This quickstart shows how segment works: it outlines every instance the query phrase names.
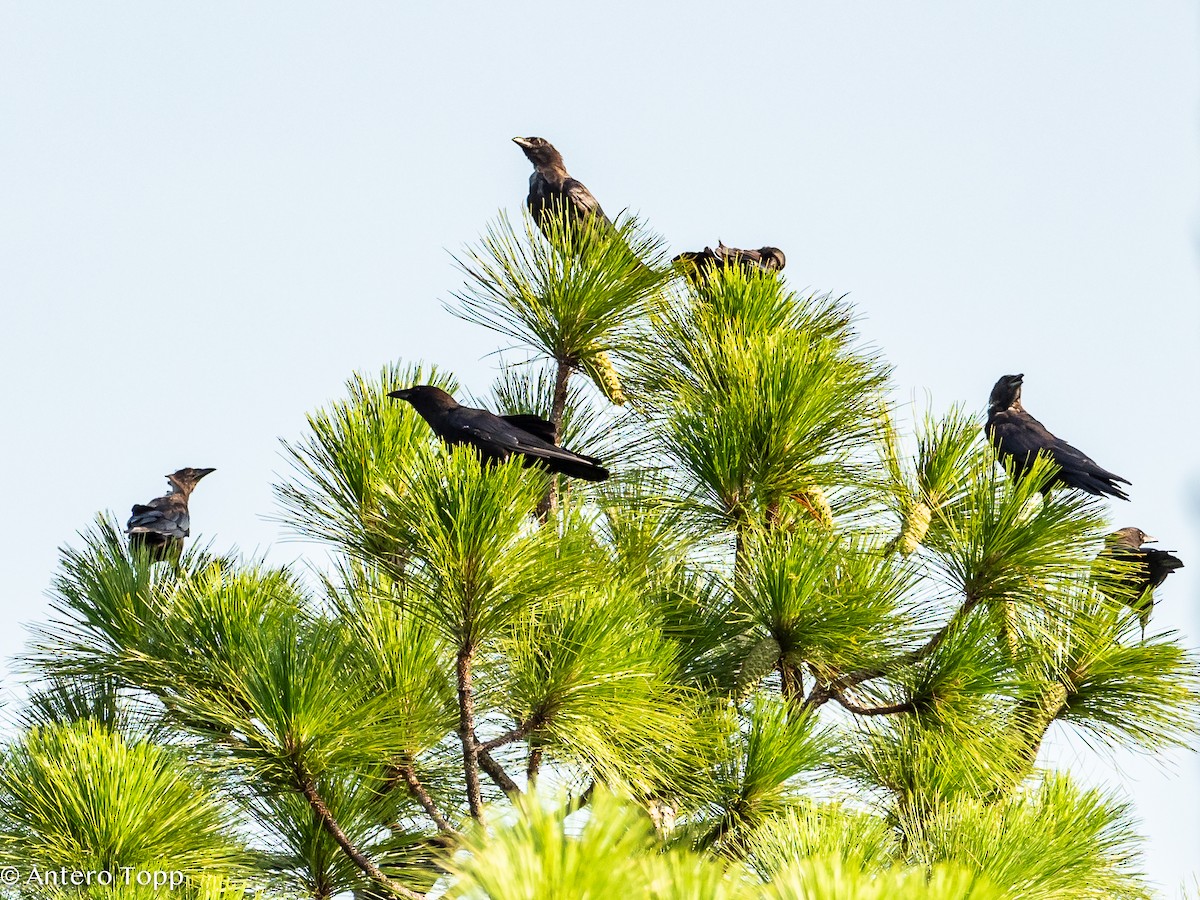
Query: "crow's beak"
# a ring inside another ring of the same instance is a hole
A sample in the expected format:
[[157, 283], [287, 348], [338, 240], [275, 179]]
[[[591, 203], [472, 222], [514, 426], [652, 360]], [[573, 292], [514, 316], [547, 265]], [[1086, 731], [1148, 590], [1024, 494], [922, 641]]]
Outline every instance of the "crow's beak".
[[1013, 375], [1013, 382], [1018, 384], [1023, 383], [1023, 373], [1019, 374]]
[[409, 400], [410, 393], [409, 389], [399, 389], [388, 393], [388, 396], [398, 399], [405, 400]]
[[522, 148], [528, 149], [530, 145], [528, 140], [523, 137], [515, 137], [511, 140]]
[[207, 468], [203, 468], [199, 470], [198, 478], [204, 477], [211, 473], [217, 470], [214, 468], [211, 467]]
[[1143, 543], [1155, 543], [1159, 540], [1154, 537], [1148, 535], [1144, 535], [1142, 539]]

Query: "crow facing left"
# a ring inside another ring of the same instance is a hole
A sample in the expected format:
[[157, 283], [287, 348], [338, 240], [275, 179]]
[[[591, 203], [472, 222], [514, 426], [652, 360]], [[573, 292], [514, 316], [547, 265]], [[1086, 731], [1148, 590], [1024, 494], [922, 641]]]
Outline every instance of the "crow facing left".
[[167, 493], [144, 504], [134, 504], [126, 530], [132, 547], [147, 550], [151, 558], [156, 561], [178, 556], [182, 549], [183, 540], [190, 535], [189, 498], [199, 481], [216, 469], [187, 467], [166, 476], [170, 486]]
[[612, 224], [590, 190], [567, 172], [562, 156], [550, 142], [540, 137], [516, 137], [512, 140], [519, 146], [533, 166], [526, 203], [538, 227], [546, 234], [548, 217], [554, 213], [568, 216], [576, 225], [586, 222], [612, 230]]
[[485, 461], [504, 461], [514, 454], [521, 456], [526, 465], [539, 465], [553, 472], [590, 481], [605, 481], [610, 475], [597, 459], [575, 453], [555, 445], [557, 434], [553, 423], [533, 415], [498, 416], [486, 410], [461, 406], [446, 391], [431, 385], [419, 385], [390, 392], [388, 396], [408, 402], [442, 440], [451, 445], [465, 444], [474, 447]]

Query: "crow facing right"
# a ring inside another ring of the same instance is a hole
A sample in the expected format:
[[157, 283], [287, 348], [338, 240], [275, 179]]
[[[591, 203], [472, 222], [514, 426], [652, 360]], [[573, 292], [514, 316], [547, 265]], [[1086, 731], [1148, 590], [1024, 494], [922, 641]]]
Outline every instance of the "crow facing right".
[[1033, 464], [1039, 452], [1048, 456], [1060, 467], [1051, 484], [1059, 484], [1097, 495], [1106, 494], [1126, 500], [1130, 498], [1116, 483], [1131, 484], [1128, 480], [1105, 469], [1079, 450], [1050, 432], [1021, 405], [1022, 374], [1002, 376], [993, 387], [990, 397], [986, 433], [1000, 457], [1011, 460], [1014, 467], [1014, 477], [1020, 479]]
[[179, 555], [185, 537], [190, 536], [190, 517], [188, 509], [188, 499], [200, 480], [216, 469], [186, 467], [166, 476], [170, 486], [168, 493], [152, 500], [147, 504], [134, 504], [126, 529], [131, 547], [147, 549], [153, 561], [158, 561]]
[[522, 457], [526, 465], [539, 465], [553, 472], [590, 481], [605, 481], [610, 475], [597, 459], [575, 453], [555, 445], [556, 429], [553, 423], [532, 415], [498, 416], [488, 411], [459, 405], [449, 393], [431, 385], [419, 385], [390, 392], [388, 396], [406, 401], [422, 416], [441, 439], [450, 445], [465, 444], [474, 447], [485, 461], [503, 461], [516, 454]]
[[1131, 571], [1119, 578], [1108, 576], [1097, 580], [1101, 590], [1117, 597], [1138, 614], [1144, 636], [1154, 604], [1153, 592], [1174, 570], [1184, 567], [1183, 562], [1169, 551], [1143, 547], [1144, 543], [1153, 543], [1155, 539], [1136, 527], [1124, 527], [1105, 539], [1105, 546], [1097, 560], [1110, 559], [1127, 564]]
[[705, 247], [703, 251], [684, 252], [674, 257], [672, 262], [683, 265], [685, 272], [691, 277], [702, 282], [706, 281], [710, 272], [728, 265], [738, 266], [747, 272], [760, 271], [773, 272], [782, 270], [786, 264], [786, 259], [782, 250], [775, 247], [765, 246], [755, 250], [744, 250], [726, 246], [720, 241], [717, 248]]

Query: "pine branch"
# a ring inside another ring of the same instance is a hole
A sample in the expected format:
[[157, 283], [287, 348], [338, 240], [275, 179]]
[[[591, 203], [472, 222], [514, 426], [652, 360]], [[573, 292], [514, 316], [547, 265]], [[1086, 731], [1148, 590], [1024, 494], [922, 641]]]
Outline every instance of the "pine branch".
[[440, 830], [444, 833], [455, 837], [459, 836], [457, 832], [442, 815], [431, 797], [419, 779], [411, 763], [400, 768], [400, 773], [408, 787], [410, 792], [418, 801]]
[[474, 734], [474, 702], [472, 680], [472, 648], [468, 645], [462, 648], [457, 656], [456, 672], [459, 704], [459, 735], [463, 750], [463, 762], [468, 804], [472, 817], [482, 822], [482, 799], [479, 773], [480, 763], [479, 746]]
[[493, 739], [479, 745], [479, 750], [486, 753], [524, 738], [544, 723], [544, 717], [540, 712], [534, 714], [526, 721], [516, 727]]
[[781, 658], [778, 666], [781, 677], [780, 689], [782, 697], [791, 704], [797, 703], [804, 699], [803, 684], [803, 677], [798, 667], [791, 664]]
[[489, 752], [480, 748], [477, 753], [479, 767], [488, 775], [496, 786], [511, 797], [523, 793], [519, 787]]
[[540, 746], [531, 745], [527, 762], [526, 771], [527, 782], [531, 785], [535, 783], [539, 773], [543, 756], [543, 752]]
[[1028, 741], [1023, 754], [1025, 766], [1032, 769], [1045, 736], [1051, 726], [1068, 706], [1069, 692], [1066, 686], [1060, 682], [1056, 682], [1035, 698], [1024, 699], [1018, 703], [1019, 714], [1024, 721]]
[[316, 789], [314, 781], [304, 770], [299, 761], [293, 761], [293, 769], [297, 785], [303, 795], [327, 832], [350, 859], [373, 881], [391, 893], [406, 900], [425, 900], [426, 895], [415, 892], [391, 880], [364, 854], [351, 842], [332, 815], [327, 805]]
[[833, 698], [834, 693], [853, 687], [866, 681], [885, 676], [903, 667], [917, 663], [931, 656], [960, 623], [964, 621], [978, 603], [977, 599], [968, 597], [947, 623], [921, 647], [880, 665], [844, 674], [832, 680], [829, 685], [829, 692], [817, 705]]
[[[569, 381], [572, 369], [570, 361], [558, 358], [556, 370], [552, 405], [549, 419], [555, 426], [555, 443], [558, 444], [558, 436], [561, 435], [568, 391]], [[558, 497], [558, 479], [552, 479], [546, 494], [539, 503], [535, 513], [539, 521], [545, 521], [546, 517], [556, 508]]]
[[571, 362], [560, 358], [557, 362], [553, 400], [550, 416], [550, 420], [555, 426], [556, 434], [561, 433], [571, 371]]
[[915, 711], [916, 704], [912, 699], [900, 703], [876, 707], [868, 707], [862, 706], [848, 699], [841, 692], [831, 692], [832, 697], [845, 709], [855, 714], [868, 716], [879, 715], [887, 715]]
[[829, 686], [816, 683], [811, 691], [802, 704], [803, 711], [811, 711], [821, 706], [831, 698], [831, 692]]

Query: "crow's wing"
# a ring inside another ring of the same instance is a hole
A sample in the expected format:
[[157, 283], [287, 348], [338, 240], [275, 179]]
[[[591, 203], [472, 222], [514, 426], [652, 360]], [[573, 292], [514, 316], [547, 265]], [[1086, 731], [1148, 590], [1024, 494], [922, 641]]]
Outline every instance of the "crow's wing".
[[554, 423], [535, 415], [529, 414], [513, 414], [499, 417], [505, 421], [544, 440], [554, 443], [557, 438], [557, 429]]
[[1005, 410], [990, 416], [988, 428], [994, 442], [1001, 454], [1013, 457], [1019, 473], [1032, 464], [1038, 452], [1043, 452], [1050, 456], [1060, 468], [1059, 479], [1067, 485], [1095, 494], [1110, 494], [1128, 500], [1126, 493], [1116, 486], [1115, 482], [1130, 483], [1125, 479], [1103, 468], [1081, 451], [1051, 433], [1035, 417], [1024, 411]]
[[185, 505], [163, 503], [156, 506], [157, 501], [152, 501], [150, 505], [135, 505], [132, 509], [132, 514], [127, 524], [126, 534], [144, 534], [151, 533], [168, 537], [184, 538], [190, 535], [190, 519]]
[[447, 413], [447, 425], [465, 441], [475, 446], [484, 454], [504, 459], [513, 453], [541, 461], [552, 471], [588, 480], [599, 481], [607, 479], [608, 473], [597, 459], [566, 450], [487, 411], [464, 407], [460, 407]]
[[563, 192], [569, 200], [573, 208], [581, 215], [585, 217], [595, 216], [611, 225], [611, 223], [597, 200], [587, 187], [576, 179], [568, 177], [563, 184]]
[[701, 251], [686, 251], [677, 255], [672, 259], [673, 263], [681, 266], [685, 275], [694, 282], [704, 282], [708, 276], [708, 269], [717, 264], [717, 257], [715, 252], [708, 247]]
[[1147, 572], [1147, 576], [1151, 587], [1158, 587], [1164, 582], [1167, 576], [1176, 569], [1184, 567], [1182, 561], [1177, 557], [1172, 555], [1172, 551], [1167, 551], [1154, 548], [1142, 548], [1140, 552], [1144, 555], [1144, 561]]
[[1050, 444], [1056, 438], [1031, 416], [1023, 416], [1007, 409], [991, 415], [988, 422], [988, 432], [999, 454], [1013, 458], [1019, 473], [1031, 464], [1039, 451], [1049, 452]]
[[679, 254], [673, 258], [672, 262], [686, 262], [698, 265], [705, 262], [716, 262], [718, 259], [717, 253], [709, 247], [705, 247], [703, 251], [686, 251]]
[[[1107, 595], [1119, 600], [1134, 609], [1139, 611], [1143, 606], [1143, 596], [1149, 584], [1148, 571], [1142, 551], [1138, 548], [1118, 545], [1107, 545], [1092, 563], [1092, 577], [1099, 589]], [[1104, 563], [1117, 564], [1110, 568]]]
[[1069, 485], [1098, 495], [1107, 493], [1128, 501], [1128, 496], [1116, 483], [1131, 484], [1128, 480], [1105, 469], [1077, 448], [1058, 438], [1054, 438], [1049, 452], [1061, 468], [1060, 478]]
[[1106, 470], [1077, 448], [1063, 440], [1054, 436], [1042, 427], [1042, 431], [1050, 437], [1050, 450], [1056, 460], [1065, 468], [1072, 466], [1101, 478], [1109, 479], [1129, 484], [1130, 482], [1113, 473]]
[[738, 248], [730, 247], [720, 244], [715, 254], [725, 262], [729, 262], [749, 268], [761, 267], [761, 254], [755, 250], [743, 250]]
[[575, 222], [589, 222], [607, 231], [614, 227], [603, 211], [595, 197], [582, 183], [569, 177], [560, 185], [552, 185], [536, 170], [531, 177], [527, 199], [527, 205], [539, 228], [545, 232], [547, 216], [561, 208]]

